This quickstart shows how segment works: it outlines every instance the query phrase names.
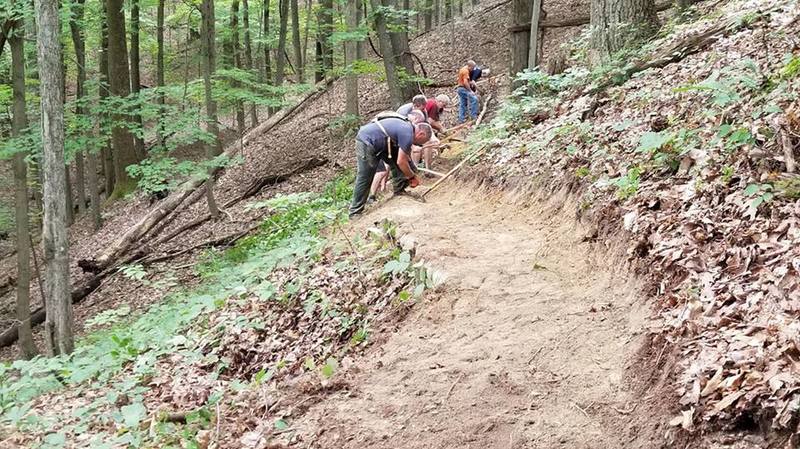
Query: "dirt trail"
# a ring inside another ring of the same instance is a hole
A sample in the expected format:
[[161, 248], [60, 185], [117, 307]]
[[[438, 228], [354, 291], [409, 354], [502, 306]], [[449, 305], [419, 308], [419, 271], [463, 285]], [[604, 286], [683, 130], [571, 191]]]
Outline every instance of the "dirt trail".
[[588, 243], [580, 243], [583, 232], [566, 213], [519, 208], [496, 197], [477, 200], [474, 192], [451, 189], [422, 204], [407, 198], [394, 198], [360, 220], [372, 223], [386, 217], [399, 224], [400, 233], [409, 233], [419, 241], [418, 255], [447, 276], [438, 293], [430, 294], [389, 338], [366, 355], [368, 366], [350, 377], [351, 390], [335, 395], [312, 407], [299, 424], [305, 447], [334, 448], [602, 448], [657, 447], [647, 433], [655, 433], [631, 412], [637, 398], [626, 386], [627, 366], [641, 342], [647, 311], [625, 279], [598, 266], [612, 264], [607, 260], [594, 260]]

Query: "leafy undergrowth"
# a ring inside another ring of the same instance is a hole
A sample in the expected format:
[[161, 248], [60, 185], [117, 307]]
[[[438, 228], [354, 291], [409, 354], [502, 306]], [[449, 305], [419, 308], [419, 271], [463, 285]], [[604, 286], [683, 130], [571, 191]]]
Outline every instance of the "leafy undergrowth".
[[[578, 198], [580, 216], [596, 225], [596, 232], [585, 238], [615, 240], [624, 232], [632, 267], [649, 280], [664, 324], [663, 332], [680, 356], [674, 375], [676, 426], [690, 432], [714, 429], [797, 433], [800, 405], [798, 318], [800, 310], [800, 177], [788, 168], [800, 137], [800, 119], [796, 104], [800, 87], [800, 58], [794, 38], [800, 30], [797, 10], [787, 1], [758, 0], [728, 2], [721, 6], [700, 4], [687, 15], [693, 20], [683, 24], [678, 17], [668, 20], [657, 40], [625, 53], [601, 67], [586, 68], [581, 61], [583, 42], [572, 45], [573, 67], [555, 77], [532, 71], [522, 76], [528, 88], [509, 99], [492, 123], [477, 130], [475, 144], [493, 148], [474, 170], [463, 175], [467, 180], [479, 173], [486, 184], [542, 194], [568, 193]], [[732, 24], [723, 37], [701, 52], [660, 69], [650, 69], [629, 77], [626, 68], [669, 44], [724, 21]], [[595, 93], [593, 87], [611, 84]]]
[[421, 291], [432, 283], [424, 267], [398, 246], [390, 222], [372, 231], [365, 241], [344, 243], [334, 231], [343, 231], [337, 220], [349, 195], [350, 177], [342, 177], [330, 184], [322, 195], [304, 194], [280, 197], [250, 206], [269, 209], [270, 215], [258, 232], [224, 252], [210, 253], [196, 269], [205, 282], [198, 289], [172, 294], [138, 317], [125, 319], [125, 310], [108, 311], [95, 321], [111, 326], [86, 337], [70, 357], [40, 358], [0, 366], [0, 399], [3, 443], [28, 447], [248, 447], [290, 432], [292, 408], [281, 403], [288, 385], [303, 381], [306, 389], [321, 392], [338, 386], [337, 369], [353, 360], [348, 355], [369, 344], [371, 333], [382, 324], [405, 313]]

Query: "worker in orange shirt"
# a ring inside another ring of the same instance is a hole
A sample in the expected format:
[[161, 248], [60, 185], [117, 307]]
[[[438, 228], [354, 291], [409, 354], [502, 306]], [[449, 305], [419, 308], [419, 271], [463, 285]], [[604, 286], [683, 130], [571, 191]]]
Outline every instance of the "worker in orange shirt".
[[476, 119], [478, 114], [478, 98], [472, 87], [470, 74], [476, 66], [475, 61], [469, 60], [466, 65], [458, 71], [458, 84], [457, 91], [460, 103], [459, 108], [459, 113], [458, 122], [462, 124], [465, 120], [468, 112], [470, 119]]

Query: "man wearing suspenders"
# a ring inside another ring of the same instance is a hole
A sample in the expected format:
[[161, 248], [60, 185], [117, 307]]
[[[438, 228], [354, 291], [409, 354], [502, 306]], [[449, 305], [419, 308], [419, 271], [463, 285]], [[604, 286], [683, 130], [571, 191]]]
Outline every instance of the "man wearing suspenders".
[[360, 128], [356, 138], [357, 174], [352, 202], [349, 209], [349, 213], [351, 217], [363, 212], [369, 194], [370, 186], [380, 160], [388, 165], [392, 175], [395, 195], [401, 193], [409, 186], [414, 187], [420, 184], [409, 163], [411, 155], [412, 145], [422, 145], [428, 141], [432, 134], [432, 128], [426, 123], [412, 124], [407, 118], [391, 113], [386, 115], [379, 115], [369, 123]]

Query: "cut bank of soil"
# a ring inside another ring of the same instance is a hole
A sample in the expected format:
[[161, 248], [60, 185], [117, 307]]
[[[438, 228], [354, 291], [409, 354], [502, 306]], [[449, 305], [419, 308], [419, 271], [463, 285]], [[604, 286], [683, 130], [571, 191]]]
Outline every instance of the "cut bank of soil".
[[426, 205], [407, 198], [394, 198], [359, 220], [358, 228], [386, 218], [398, 223], [400, 233], [410, 233], [418, 242], [417, 255], [446, 277], [445, 283], [421, 302], [395, 333], [365, 356], [370, 366], [351, 374], [352, 390], [338, 393], [310, 409], [297, 425], [305, 447], [326, 448], [617, 448], [660, 447], [659, 424], [637, 416], [633, 406], [639, 401], [626, 377], [639, 349], [646, 343], [647, 307], [637, 296], [638, 287], [610, 269], [613, 262], [598, 259], [588, 243], [580, 243], [585, 232], [564, 212], [528, 209], [504, 203], [501, 197], [476, 198], [475, 192], [455, 189], [431, 197]]

